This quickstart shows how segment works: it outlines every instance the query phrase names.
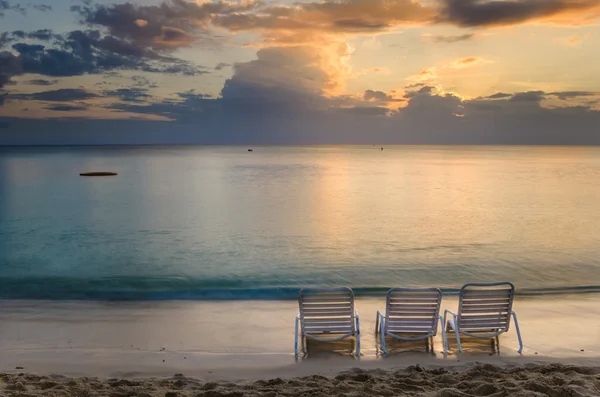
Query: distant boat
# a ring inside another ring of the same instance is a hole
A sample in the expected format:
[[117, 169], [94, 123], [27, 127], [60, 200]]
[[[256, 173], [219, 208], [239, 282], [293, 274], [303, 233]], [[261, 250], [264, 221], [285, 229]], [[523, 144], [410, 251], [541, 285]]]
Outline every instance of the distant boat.
[[248, 152], [253, 152], [253, 149], [248, 149]]
[[119, 175], [115, 172], [87, 172], [83, 173], [80, 173], [80, 176], [114, 176]]

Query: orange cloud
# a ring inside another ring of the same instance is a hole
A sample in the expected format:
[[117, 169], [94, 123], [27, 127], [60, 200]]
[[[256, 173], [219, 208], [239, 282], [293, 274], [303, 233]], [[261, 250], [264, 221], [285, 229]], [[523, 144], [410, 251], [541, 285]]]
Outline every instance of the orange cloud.
[[456, 68], [462, 68], [469, 67], [484, 63], [488, 63], [491, 62], [479, 57], [475, 57], [471, 56], [472, 57], [467, 57], [456, 60], [455, 61], [451, 63], [449, 67]]
[[590, 32], [587, 33], [582, 35], [581, 34], [577, 34], [562, 38], [558, 39], [557, 40], [560, 44], [571, 47], [576, 47], [580, 46], [583, 42], [591, 36]]

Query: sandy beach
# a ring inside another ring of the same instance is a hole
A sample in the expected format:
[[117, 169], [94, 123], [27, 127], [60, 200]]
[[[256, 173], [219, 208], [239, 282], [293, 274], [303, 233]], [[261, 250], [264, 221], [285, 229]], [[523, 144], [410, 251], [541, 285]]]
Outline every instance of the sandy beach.
[[[516, 354], [516, 338], [512, 332], [501, 337], [499, 346], [484, 340], [464, 340], [465, 353], [457, 353], [454, 339], [450, 338], [450, 354], [441, 354], [441, 336], [434, 338], [433, 347], [427, 348], [424, 343], [388, 343], [393, 353], [384, 357], [380, 354], [373, 330], [375, 316], [370, 316], [382, 303], [377, 299], [358, 299], [357, 305], [362, 321], [362, 354], [358, 359], [351, 356], [353, 341], [330, 344], [308, 344], [308, 355], [295, 360], [292, 353], [293, 319], [297, 302], [288, 301], [190, 302], [65, 302], [3, 301], [0, 307], [0, 373], [0, 395], [15, 396], [251, 396], [365, 395], [448, 396], [600, 396], [598, 320], [595, 295], [582, 295], [577, 297], [519, 298], [515, 307], [520, 317], [525, 344], [524, 355]], [[457, 303], [449, 297], [443, 304], [450, 308]]]
[[268, 377], [259, 380], [235, 383], [206, 381], [177, 373], [170, 377], [131, 379], [117, 378], [103, 379], [94, 377], [70, 378], [59, 375], [42, 376], [29, 374], [0, 375], [0, 391], [3, 395], [14, 396], [161, 396], [169, 397], [188, 396], [313, 396], [322, 395], [347, 396], [438, 396], [443, 397], [486, 396], [596, 396], [600, 394], [600, 368], [577, 365], [545, 364], [532, 364], [520, 366], [496, 366], [489, 364], [475, 363], [461, 367], [424, 367], [420, 365], [413, 365], [401, 370], [389, 371], [380, 369], [366, 370], [357, 368], [334, 375], [325, 376], [318, 374], [294, 378]]

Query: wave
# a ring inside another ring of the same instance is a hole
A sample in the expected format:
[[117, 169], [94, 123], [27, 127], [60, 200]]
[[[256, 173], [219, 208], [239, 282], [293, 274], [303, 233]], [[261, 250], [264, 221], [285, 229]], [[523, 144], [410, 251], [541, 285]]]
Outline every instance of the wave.
[[[293, 300], [297, 298], [299, 289], [303, 287], [334, 287], [339, 285], [328, 285], [316, 284], [275, 286], [271, 285], [258, 285], [254, 282], [244, 282], [244, 280], [212, 280], [177, 277], [119, 277], [87, 279], [60, 277], [34, 277], [20, 278], [0, 277], [0, 299], [49, 300], [133, 301], [194, 300]], [[600, 293], [600, 285], [591, 285], [587, 286], [566, 286], [517, 289], [517, 296], [572, 295]], [[389, 287], [373, 286], [357, 286], [349, 285], [357, 297], [380, 297], [385, 295]], [[458, 295], [458, 288], [441, 288], [445, 295]], [[411, 288], [419, 285], [410, 285]]]

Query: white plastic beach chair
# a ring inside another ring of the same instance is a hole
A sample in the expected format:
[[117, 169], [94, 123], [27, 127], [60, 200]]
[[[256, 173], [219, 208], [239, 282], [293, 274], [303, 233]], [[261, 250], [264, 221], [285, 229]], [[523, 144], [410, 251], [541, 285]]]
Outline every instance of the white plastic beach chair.
[[295, 333], [295, 355], [298, 356], [298, 337], [324, 342], [332, 342], [341, 340], [348, 337], [355, 336], [357, 341], [355, 356], [360, 354], [360, 339], [359, 316], [354, 307], [354, 295], [352, 290], [346, 287], [326, 289], [301, 289], [299, 293], [299, 313], [296, 318]]
[[[462, 353], [460, 334], [478, 338], [494, 338], [509, 330], [511, 316], [513, 316], [519, 344], [519, 354], [523, 349], [523, 344], [516, 314], [512, 309], [515, 291], [514, 285], [509, 282], [499, 282], [495, 283], [468, 283], [461, 288], [459, 297], [458, 314], [445, 309], [444, 320], [446, 324], [446, 331], [455, 331], [458, 349]], [[452, 314], [452, 319], [447, 320], [447, 314]]]
[[424, 340], [434, 337], [437, 333], [438, 327], [438, 322], [441, 323], [444, 351], [447, 352], [443, 318], [440, 314], [440, 307], [442, 299], [442, 293], [440, 289], [434, 288], [394, 288], [389, 290], [386, 299], [386, 310], [385, 315], [378, 311], [376, 321], [376, 333], [380, 332], [381, 348], [384, 353], [388, 353], [385, 343], [385, 336], [389, 336], [399, 340], [407, 341]]

